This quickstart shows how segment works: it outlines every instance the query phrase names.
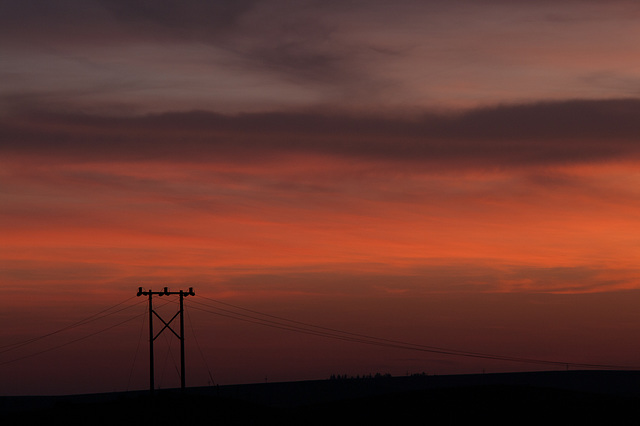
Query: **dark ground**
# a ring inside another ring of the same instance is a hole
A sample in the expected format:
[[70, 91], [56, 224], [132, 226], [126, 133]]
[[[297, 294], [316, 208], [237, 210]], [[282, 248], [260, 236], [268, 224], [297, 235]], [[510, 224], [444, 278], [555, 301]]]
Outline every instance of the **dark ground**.
[[640, 411], [640, 372], [604, 371], [560, 371], [556, 372], [442, 376], [387, 377], [225, 386], [158, 391], [152, 401], [146, 392], [140, 392], [52, 397], [0, 397], [1, 418], [6, 424], [71, 425], [261, 425], [268, 424], [291, 425], [382, 424], [467, 424], [471, 422], [488, 421], [492, 424], [638, 424]]

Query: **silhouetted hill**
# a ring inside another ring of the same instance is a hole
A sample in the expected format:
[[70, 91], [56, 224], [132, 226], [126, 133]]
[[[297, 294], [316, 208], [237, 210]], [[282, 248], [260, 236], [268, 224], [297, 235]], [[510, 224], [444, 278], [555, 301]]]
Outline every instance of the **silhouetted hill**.
[[17, 424], [113, 425], [176, 424], [203, 425], [250, 425], [255, 424], [306, 425], [386, 423], [397, 425], [433, 422], [437, 424], [459, 424], [472, 421], [486, 420], [494, 424], [573, 424], [580, 422], [628, 423], [630, 419], [636, 419], [640, 408], [640, 372], [602, 371], [568, 371], [558, 372], [491, 374], [478, 375], [345, 378], [330, 380], [208, 387], [158, 391], [152, 401], [145, 392], [139, 392], [51, 397], [0, 397], [3, 420]]

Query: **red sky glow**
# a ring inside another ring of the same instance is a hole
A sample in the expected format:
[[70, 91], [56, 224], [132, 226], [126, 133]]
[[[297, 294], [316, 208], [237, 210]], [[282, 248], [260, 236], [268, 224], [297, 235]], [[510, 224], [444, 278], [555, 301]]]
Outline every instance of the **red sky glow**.
[[[188, 299], [189, 385], [329, 378], [331, 374], [419, 373], [445, 374], [560, 368], [565, 364], [639, 367], [637, 298], [640, 294], [640, 84], [639, 5], [633, 2], [458, 0], [341, 2], [308, 0], [174, 1], [69, 0], [61, 2], [0, 0], [0, 302], [3, 327], [0, 349], [0, 395], [57, 394], [146, 388], [145, 299], [135, 297], [138, 288], [196, 289], [196, 296]], [[550, 367], [373, 346], [302, 334], [231, 318], [224, 309], [244, 309], [320, 326], [421, 345], [527, 359], [562, 361]], [[160, 340], [159, 386], [179, 386], [171, 364], [178, 342]], [[95, 321], [75, 323], [125, 300]], [[170, 312], [176, 306], [167, 297], [160, 308]]]

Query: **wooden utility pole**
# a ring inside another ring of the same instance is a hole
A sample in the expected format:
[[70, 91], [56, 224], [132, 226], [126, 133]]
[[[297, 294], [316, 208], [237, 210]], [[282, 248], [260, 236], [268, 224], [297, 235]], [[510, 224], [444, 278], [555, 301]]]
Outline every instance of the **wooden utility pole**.
[[[152, 396], [155, 388], [154, 379], [155, 375], [154, 370], [154, 342], [160, 335], [164, 331], [168, 329], [179, 339], [181, 346], [181, 389], [185, 389], [185, 366], [184, 333], [184, 307], [183, 298], [189, 296], [195, 296], [194, 290], [190, 287], [188, 291], [181, 290], [179, 291], [169, 291], [167, 286], [161, 291], [154, 292], [150, 289], [147, 291], [143, 291], [142, 287], [139, 287], [137, 296], [148, 296], [149, 324], [149, 360], [150, 392]], [[162, 296], [179, 295], [179, 310], [169, 321], [165, 321], [153, 308], [153, 295]], [[153, 319], [154, 315], [165, 325], [158, 333], [154, 335]], [[178, 317], [180, 318], [180, 326], [178, 334], [171, 326], [171, 322]]]

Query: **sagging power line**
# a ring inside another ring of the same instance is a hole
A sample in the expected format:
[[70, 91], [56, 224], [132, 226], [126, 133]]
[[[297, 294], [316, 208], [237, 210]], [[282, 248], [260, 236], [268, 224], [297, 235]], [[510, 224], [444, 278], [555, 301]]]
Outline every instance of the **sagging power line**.
[[[549, 365], [568, 367], [608, 369], [639, 369], [635, 366], [581, 363], [510, 356], [477, 352], [417, 344], [398, 340], [384, 338], [317, 325], [270, 314], [200, 295], [200, 298], [212, 303], [205, 303], [194, 300], [191, 308], [200, 311], [236, 320], [293, 332], [356, 343], [446, 355], [478, 358], [521, 363]], [[152, 343], [164, 330], [168, 329], [181, 340], [181, 354], [184, 361], [184, 323], [182, 319], [184, 307], [180, 302], [180, 309], [172, 319], [166, 322], [156, 313], [150, 310], [127, 318], [119, 322], [68, 341], [4, 361], [0, 361], [0, 365], [5, 365], [40, 355], [81, 341], [137, 319], [155, 315], [164, 323], [164, 328], [154, 336], [150, 331], [150, 352]], [[0, 346], [0, 354], [7, 353], [38, 342], [44, 339], [120, 313], [146, 302], [142, 301], [126, 306], [121, 306], [137, 296], [133, 296], [83, 319], [53, 331], [28, 339]], [[181, 318], [181, 329], [179, 334], [168, 325], [180, 315]], [[179, 295], [181, 291], [169, 293], [167, 288], [159, 292], [151, 292], [155, 295]], [[191, 288], [187, 291], [182, 291], [183, 297], [195, 294]], [[185, 386], [184, 368], [182, 365], [181, 386]], [[173, 303], [179, 303], [174, 300], [167, 300], [159, 307]], [[138, 296], [151, 296], [140, 288]], [[150, 372], [153, 378], [152, 366]], [[153, 386], [151, 378], [149, 383]]]
[[24, 340], [0, 346], [0, 354], [14, 350], [49, 337], [75, 328], [121, 312], [139, 304], [140, 302], [120, 309], [116, 311], [112, 311], [113, 309], [135, 298], [134, 296], [100, 311], [90, 316], [61, 328], [45, 334]]
[[[116, 310], [115, 309], [135, 298], [135, 295], [87, 317], [66, 326], [38, 336], [0, 346], [0, 354], [8, 353], [30, 345], [35, 344], [48, 338], [77, 328], [128, 310], [140, 304], [140, 302], [129, 305]], [[105, 332], [143, 316], [142, 314], [137, 314], [117, 323], [101, 329], [97, 330], [63, 343], [59, 343], [44, 349], [39, 349], [27, 354], [3, 361], [0, 361], [0, 365], [5, 365], [17, 362], [59, 349]]]
[[638, 367], [606, 364], [598, 364], [582, 363], [511, 356], [468, 351], [411, 343], [398, 340], [382, 338], [374, 336], [325, 327], [264, 313], [203, 296], [200, 297], [226, 307], [213, 306], [209, 304], [193, 301], [197, 305], [191, 308], [220, 316], [260, 325], [294, 332], [356, 343], [407, 350], [439, 354], [444, 355], [514, 362], [528, 364], [549, 365], [567, 367], [595, 369], [638, 369]]

